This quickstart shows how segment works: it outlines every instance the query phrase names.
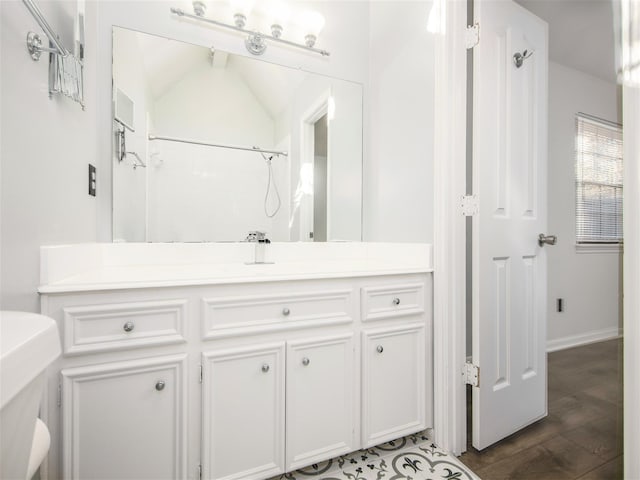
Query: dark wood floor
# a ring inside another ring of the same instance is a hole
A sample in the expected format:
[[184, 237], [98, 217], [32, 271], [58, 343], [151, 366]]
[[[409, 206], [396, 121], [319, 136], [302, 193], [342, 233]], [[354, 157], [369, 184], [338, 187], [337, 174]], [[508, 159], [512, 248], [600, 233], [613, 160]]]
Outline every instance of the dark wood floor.
[[484, 480], [528, 480], [563, 480], [570, 479], [593, 480], [623, 479], [622, 455], [622, 340], [611, 340], [548, 354], [548, 417], [480, 452], [472, 448], [470, 433], [467, 452], [459, 459]]

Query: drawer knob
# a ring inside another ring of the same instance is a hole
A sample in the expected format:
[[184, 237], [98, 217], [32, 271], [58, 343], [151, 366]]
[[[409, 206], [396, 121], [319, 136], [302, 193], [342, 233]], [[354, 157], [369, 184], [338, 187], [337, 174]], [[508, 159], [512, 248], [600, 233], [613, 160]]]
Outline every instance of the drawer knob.
[[261, 370], [262, 368], [262, 372], [266, 373], [269, 372], [270, 368], [271, 367], [267, 364], [263, 364]]
[[383, 353], [384, 349], [382, 345], [379, 345], [376, 347], [376, 351], [379, 353]]
[[393, 300], [393, 304], [396, 305], [396, 306], [400, 304], [400, 299], [397, 297], [396, 296]]
[[164, 390], [165, 386], [165, 382], [163, 380], [158, 380], [155, 386], [155, 388], [157, 391], [161, 391]]
[[306, 357], [305, 356], [302, 360], [302, 364], [305, 366], [308, 366], [310, 363], [310, 359]]
[[282, 313], [284, 316], [288, 316], [290, 313], [290, 309], [285, 307], [282, 312]]
[[130, 332], [134, 330], [135, 326], [133, 322], [132, 322], [129, 321], [124, 324], [123, 328], [125, 332]]

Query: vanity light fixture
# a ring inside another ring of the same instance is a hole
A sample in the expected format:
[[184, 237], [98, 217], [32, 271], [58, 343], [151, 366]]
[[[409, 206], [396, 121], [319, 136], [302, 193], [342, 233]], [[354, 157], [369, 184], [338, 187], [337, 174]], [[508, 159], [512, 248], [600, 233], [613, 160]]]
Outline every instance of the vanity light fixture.
[[234, 21], [233, 25], [205, 17], [206, 11], [206, 3], [202, 0], [194, 0], [192, 3], [194, 14], [189, 13], [180, 8], [171, 8], [170, 12], [178, 16], [191, 19], [230, 29], [246, 34], [245, 45], [248, 51], [254, 55], [262, 55], [267, 47], [266, 41], [271, 41], [314, 52], [324, 56], [329, 56], [330, 52], [315, 47], [317, 38], [325, 23], [324, 17], [316, 12], [306, 12], [300, 16], [301, 25], [305, 33], [304, 44], [291, 41], [282, 38], [285, 23], [289, 16], [288, 6], [278, 0], [274, 0], [270, 14], [271, 18], [271, 35], [246, 28], [247, 19], [252, 9], [255, 0], [229, 0]]

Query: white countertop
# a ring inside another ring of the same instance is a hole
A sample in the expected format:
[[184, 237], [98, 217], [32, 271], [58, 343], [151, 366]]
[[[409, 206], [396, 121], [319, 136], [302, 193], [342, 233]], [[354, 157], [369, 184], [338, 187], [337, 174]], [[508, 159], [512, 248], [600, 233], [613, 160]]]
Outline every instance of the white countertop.
[[90, 244], [41, 247], [41, 294], [48, 294], [121, 289], [223, 284], [369, 276], [432, 272], [431, 244], [354, 243], [327, 244], [271, 244], [267, 246], [266, 260], [274, 262], [267, 264], [245, 264], [252, 260], [254, 245], [244, 243], [232, 244]]

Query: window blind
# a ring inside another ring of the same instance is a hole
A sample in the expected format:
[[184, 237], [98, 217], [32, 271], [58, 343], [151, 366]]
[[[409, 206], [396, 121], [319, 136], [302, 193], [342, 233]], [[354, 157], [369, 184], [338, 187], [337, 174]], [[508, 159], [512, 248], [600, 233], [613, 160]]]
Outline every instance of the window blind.
[[610, 123], [579, 114], [576, 118], [576, 238], [577, 243], [621, 243], [623, 236], [623, 154], [622, 131], [620, 127]]

